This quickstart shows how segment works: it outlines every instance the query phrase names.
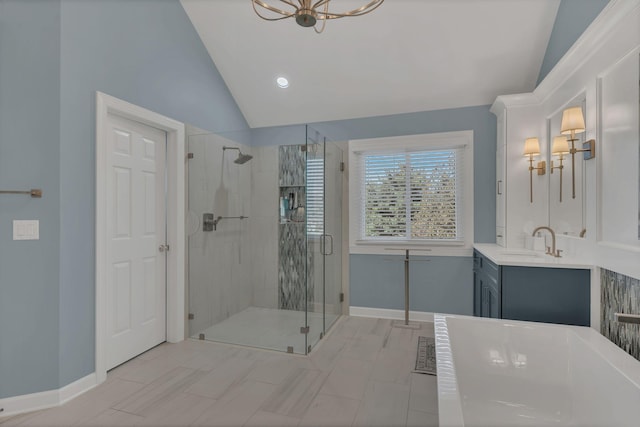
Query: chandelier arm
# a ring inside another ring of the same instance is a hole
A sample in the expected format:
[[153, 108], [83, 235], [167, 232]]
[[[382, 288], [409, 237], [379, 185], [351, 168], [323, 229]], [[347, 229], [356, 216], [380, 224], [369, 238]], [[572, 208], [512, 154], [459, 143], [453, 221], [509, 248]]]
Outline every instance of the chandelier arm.
[[361, 16], [369, 13], [378, 8], [382, 4], [384, 0], [373, 0], [365, 5], [361, 7], [347, 12], [341, 13], [333, 13], [318, 12], [318, 19], [335, 19], [344, 17], [357, 16]]
[[[319, 31], [314, 24], [314, 30], [317, 34], [321, 34], [324, 30], [326, 25], [327, 20], [323, 18], [322, 23], [322, 25]], [[324, 14], [328, 13], [329, 1], [331, 0], [327, 0], [324, 4]], [[314, 10], [318, 4], [320, 4], [322, 0], [320, 0], [320, 1], [316, 3], [316, 5], [314, 5]]]
[[[252, 5], [255, 13], [261, 18], [266, 20], [273, 21], [282, 19], [294, 16], [296, 13], [289, 13], [268, 4], [261, 0], [251, 0]], [[260, 14], [256, 8], [256, 4], [270, 11], [284, 16], [280, 18], [269, 18], [264, 16]]]
[[319, 7], [325, 5], [329, 6], [328, 5], [328, 2], [329, 4], [330, 0], [318, 0], [312, 7], [314, 10]]
[[282, 2], [286, 4], [291, 6], [297, 10], [298, 8], [299, 7], [292, 2], [288, 0], [279, 0]]

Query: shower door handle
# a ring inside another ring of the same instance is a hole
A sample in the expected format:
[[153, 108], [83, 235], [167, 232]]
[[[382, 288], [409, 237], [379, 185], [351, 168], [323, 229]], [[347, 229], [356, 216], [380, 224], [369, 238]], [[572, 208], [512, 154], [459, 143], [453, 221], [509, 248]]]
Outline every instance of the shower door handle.
[[[333, 246], [333, 236], [329, 234], [324, 234], [322, 235], [321, 246], [321, 254], [325, 256], [332, 255], [334, 251]], [[330, 247], [330, 251], [326, 252], [327, 245], [326, 243], [326, 239], [329, 238]]]

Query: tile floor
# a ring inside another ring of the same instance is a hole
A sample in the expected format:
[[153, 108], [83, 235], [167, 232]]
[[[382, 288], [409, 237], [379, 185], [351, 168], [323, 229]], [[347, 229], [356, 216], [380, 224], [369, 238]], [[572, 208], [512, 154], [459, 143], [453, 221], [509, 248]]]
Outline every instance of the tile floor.
[[[289, 346], [293, 347], [295, 354], [305, 354], [305, 336], [300, 334], [300, 327], [305, 325], [305, 313], [300, 311], [284, 310], [256, 307], [249, 307], [204, 330], [193, 334], [191, 338], [198, 339], [200, 333], [204, 334], [206, 340], [241, 345], [256, 347], [286, 352]], [[309, 344], [314, 345], [323, 329], [323, 313], [308, 312], [308, 324], [310, 328], [309, 339]], [[327, 313], [327, 324], [334, 322], [337, 316]]]
[[418, 335], [433, 336], [433, 323], [423, 323], [420, 330], [393, 328], [391, 320], [351, 317], [343, 317], [309, 356], [290, 355], [205, 341], [187, 340], [178, 344], [163, 344], [110, 371], [106, 382], [61, 407], [0, 419], [0, 426], [227, 426], [385, 426], [438, 426], [436, 377], [413, 373]]

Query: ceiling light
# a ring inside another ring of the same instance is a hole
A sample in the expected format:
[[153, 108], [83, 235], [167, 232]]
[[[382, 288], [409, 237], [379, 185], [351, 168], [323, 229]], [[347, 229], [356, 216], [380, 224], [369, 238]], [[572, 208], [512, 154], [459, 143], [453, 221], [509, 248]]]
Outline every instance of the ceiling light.
[[[264, 20], [273, 21], [294, 17], [296, 21], [300, 26], [307, 27], [313, 27], [317, 33], [321, 33], [324, 29], [327, 20], [351, 16], [360, 16], [369, 13], [381, 5], [384, 0], [372, 0], [360, 7], [346, 12], [329, 12], [329, 5], [332, 0], [282, 0], [278, 3], [274, 0], [251, 0], [255, 13]], [[322, 21], [322, 25], [320, 29], [316, 28], [317, 21]], [[276, 7], [269, 3], [277, 3], [280, 7]], [[283, 10], [279, 8], [284, 7], [290, 10]]]
[[279, 88], [288, 88], [289, 86], [289, 80], [284, 77], [278, 77], [276, 80], [276, 82]]

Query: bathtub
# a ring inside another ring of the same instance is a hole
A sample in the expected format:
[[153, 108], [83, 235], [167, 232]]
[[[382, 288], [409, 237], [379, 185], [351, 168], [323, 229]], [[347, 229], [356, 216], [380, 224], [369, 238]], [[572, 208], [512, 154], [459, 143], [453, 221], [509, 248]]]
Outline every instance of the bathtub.
[[439, 418], [441, 427], [454, 426], [594, 426], [640, 426], [640, 362], [624, 352], [591, 328], [471, 317], [434, 314], [436, 345]]

